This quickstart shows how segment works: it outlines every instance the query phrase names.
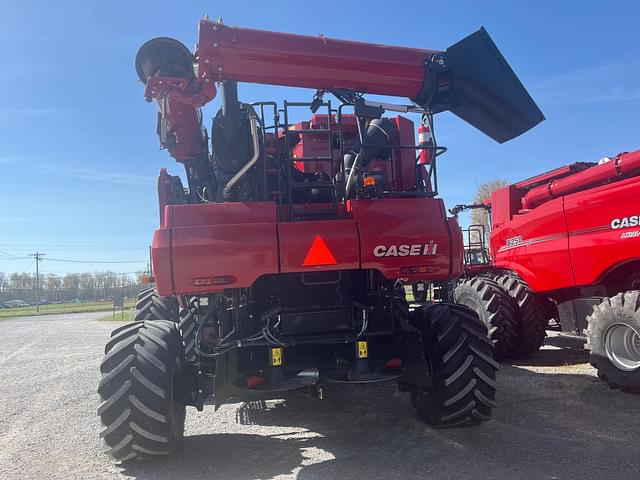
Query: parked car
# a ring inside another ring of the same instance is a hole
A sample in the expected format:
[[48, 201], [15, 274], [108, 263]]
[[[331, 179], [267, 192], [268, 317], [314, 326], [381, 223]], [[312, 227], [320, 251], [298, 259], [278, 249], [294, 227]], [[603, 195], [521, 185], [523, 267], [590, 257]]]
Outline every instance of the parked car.
[[18, 307], [25, 307], [30, 305], [26, 302], [22, 300], [10, 300], [5, 302], [4, 301], [4, 306], [7, 307], [11, 308]]

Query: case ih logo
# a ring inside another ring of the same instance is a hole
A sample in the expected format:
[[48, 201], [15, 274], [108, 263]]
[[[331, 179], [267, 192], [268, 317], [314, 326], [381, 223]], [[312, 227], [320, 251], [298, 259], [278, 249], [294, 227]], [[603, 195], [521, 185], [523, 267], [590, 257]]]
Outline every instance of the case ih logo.
[[428, 244], [396, 245], [391, 245], [387, 246], [383, 245], [378, 245], [373, 250], [374, 257], [394, 257], [417, 256], [432, 256], [436, 255], [438, 244], [431, 240]]
[[630, 227], [636, 227], [640, 225], [640, 216], [636, 215], [627, 217], [619, 218], [614, 218], [611, 222], [611, 229], [618, 229]]

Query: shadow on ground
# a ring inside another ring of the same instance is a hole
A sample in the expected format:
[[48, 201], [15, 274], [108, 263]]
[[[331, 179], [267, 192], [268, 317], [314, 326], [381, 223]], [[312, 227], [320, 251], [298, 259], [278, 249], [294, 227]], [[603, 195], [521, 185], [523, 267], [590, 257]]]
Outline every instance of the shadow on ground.
[[525, 366], [539, 366], [558, 367], [572, 365], [585, 364], [589, 362], [589, 352], [584, 348], [585, 340], [580, 338], [564, 336], [556, 334], [553, 334], [545, 339], [545, 345], [552, 348], [546, 348], [539, 351], [534, 355], [512, 361], [512, 365]]
[[[151, 464], [143, 463], [127, 467], [123, 472], [140, 479], [260, 479], [278, 477], [304, 479], [411, 479], [415, 478], [454, 479], [594, 479], [609, 478], [637, 480], [640, 470], [637, 445], [640, 440], [640, 400], [638, 396], [612, 391], [590, 374], [572, 373], [565, 356], [582, 355], [570, 345], [561, 348], [565, 355], [543, 351], [530, 359], [527, 365], [555, 365], [530, 371], [522, 363], [502, 366], [500, 374], [500, 405], [491, 421], [477, 427], [435, 431], [417, 419], [407, 397], [390, 384], [345, 387], [331, 386], [325, 389], [325, 400], [319, 401], [297, 394], [278, 402], [255, 402], [244, 404], [237, 410], [234, 433], [187, 436], [184, 450], [170, 459]], [[215, 431], [220, 412], [212, 416], [211, 431]]]

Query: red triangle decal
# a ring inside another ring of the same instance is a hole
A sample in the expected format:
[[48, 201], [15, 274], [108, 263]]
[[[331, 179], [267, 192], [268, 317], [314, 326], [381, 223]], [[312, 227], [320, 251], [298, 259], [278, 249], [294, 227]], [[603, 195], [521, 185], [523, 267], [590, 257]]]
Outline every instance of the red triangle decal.
[[303, 263], [303, 266], [335, 265], [337, 262], [324, 240], [317, 234], [309, 250]]

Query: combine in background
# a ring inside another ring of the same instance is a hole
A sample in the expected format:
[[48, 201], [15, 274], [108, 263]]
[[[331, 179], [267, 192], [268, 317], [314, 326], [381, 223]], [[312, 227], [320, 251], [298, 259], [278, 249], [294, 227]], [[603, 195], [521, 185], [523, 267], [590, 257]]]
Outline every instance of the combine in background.
[[574, 163], [500, 189], [493, 193], [490, 202], [493, 228], [490, 237], [491, 263], [467, 266], [466, 279], [456, 287], [456, 300], [475, 309], [488, 324], [496, 344], [496, 352], [503, 357], [530, 353], [538, 349], [544, 340], [546, 326], [550, 318], [556, 318], [565, 334], [586, 335], [592, 365], [610, 386], [640, 393], [640, 213], [636, 202], [640, 191], [640, 150], [602, 159], [597, 163]]

